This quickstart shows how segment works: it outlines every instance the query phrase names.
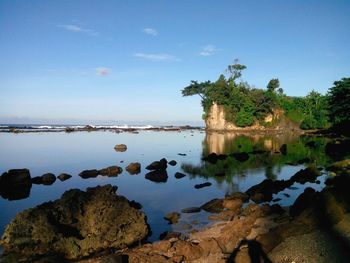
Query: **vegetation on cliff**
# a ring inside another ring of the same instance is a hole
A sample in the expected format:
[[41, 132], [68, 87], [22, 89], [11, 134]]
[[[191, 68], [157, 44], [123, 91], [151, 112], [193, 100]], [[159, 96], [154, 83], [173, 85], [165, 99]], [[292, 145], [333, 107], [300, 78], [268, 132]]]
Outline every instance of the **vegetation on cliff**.
[[280, 85], [279, 79], [275, 78], [270, 80], [265, 89], [257, 88], [241, 80], [242, 71], [246, 69], [245, 65], [240, 64], [237, 58], [233, 64], [229, 65], [226, 70], [226, 76], [221, 74], [215, 82], [210, 81], [200, 82], [192, 80], [190, 84], [182, 90], [182, 95], [186, 96], [199, 95], [202, 100], [201, 102], [205, 113], [203, 117], [206, 119], [210, 108], [214, 102], [225, 107], [225, 117], [227, 121], [231, 122], [240, 127], [250, 126], [257, 122], [262, 125], [267, 125], [264, 121], [267, 116], [274, 113], [275, 109], [283, 109], [285, 116], [289, 119], [299, 124], [301, 129], [316, 129], [329, 127], [331, 124], [348, 123], [349, 119], [348, 115], [350, 102], [350, 94], [349, 96], [350, 83], [349, 78], [343, 79], [334, 83], [335, 86], [330, 90], [328, 94], [323, 95], [313, 90], [304, 97], [295, 97], [286, 95]]

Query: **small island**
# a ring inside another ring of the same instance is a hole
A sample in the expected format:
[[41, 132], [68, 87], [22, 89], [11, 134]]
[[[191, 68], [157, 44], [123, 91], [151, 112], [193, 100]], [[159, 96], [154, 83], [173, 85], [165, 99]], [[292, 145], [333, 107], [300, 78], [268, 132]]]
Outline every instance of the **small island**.
[[265, 89], [258, 88], [246, 82], [241, 80], [242, 73], [247, 67], [235, 59], [233, 64], [229, 65], [226, 70], [227, 76], [221, 74], [215, 82], [209, 81], [200, 82], [192, 80], [190, 84], [182, 90], [182, 95], [187, 96], [200, 95], [204, 113], [203, 116], [207, 130], [216, 131], [253, 131], [260, 130], [288, 132], [302, 130], [329, 129], [332, 126], [341, 132], [347, 132], [350, 123], [349, 110], [350, 78], [344, 78], [338, 81], [334, 82], [334, 86], [330, 88], [327, 94], [323, 95], [316, 91], [312, 90], [304, 97], [295, 97], [286, 95], [280, 85], [279, 79], [275, 78], [270, 80]]

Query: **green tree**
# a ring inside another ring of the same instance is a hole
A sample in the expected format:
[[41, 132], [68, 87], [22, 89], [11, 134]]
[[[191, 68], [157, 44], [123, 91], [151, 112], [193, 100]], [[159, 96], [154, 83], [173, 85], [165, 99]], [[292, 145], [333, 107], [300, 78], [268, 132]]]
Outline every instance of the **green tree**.
[[275, 78], [277, 79], [271, 79], [267, 85], [267, 90], [273, 92], [277, 90], [279, 88], [280, 84], [279, 79]]
[[350, 128], [349, 129], [350, 123], [350, 78], [343, 78], [340, 80], [334, 82], [334, 86], [329, 90], [328, 94], [329, 114], [331, 121], [333, 125], [342, 129], [346, 129], [346, 132], [349, 132]]

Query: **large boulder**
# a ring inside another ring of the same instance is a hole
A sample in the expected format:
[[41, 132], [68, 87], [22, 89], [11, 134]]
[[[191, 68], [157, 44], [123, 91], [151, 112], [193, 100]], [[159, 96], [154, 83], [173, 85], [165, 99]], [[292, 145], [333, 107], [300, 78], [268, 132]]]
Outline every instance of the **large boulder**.
[[57, 254], [69, 259], [76, 259], [91, 255], [100, 251], [114, 249], [122, 249], [144, 239], [148, 234], [149, 229], [147, 224], [145, 215], [137, 209], [133, 208], [125, 197], [116, 195], [115, 191], [118, 187], [107, 185], [102, 187], [88, 188], [86, 192], [76, 189], [66, 191], [61, 198], [55, 201], [46, 203], [19, 213], [6, 228], [3, 236], [0, 242], [4, 249], [5, 254], [12, 252], [28, 256], [51, 254]]
[[29, 197], [32, 185], [30, 173], [28, 169], [12, 169], [7, 172], [3, 173], [0, 178], [0, 195], [4, 198], [10, 200], [16, 200], [23, 199]]

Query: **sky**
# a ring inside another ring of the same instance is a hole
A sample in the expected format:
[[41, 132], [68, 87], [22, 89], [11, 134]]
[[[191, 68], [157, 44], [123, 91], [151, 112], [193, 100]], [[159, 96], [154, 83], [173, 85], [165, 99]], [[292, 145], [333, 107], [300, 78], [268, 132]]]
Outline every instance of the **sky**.
[[199, 97], [181, 97], [181, 90], [193, 80], [204, 81], [208, 80], [215, 81], [236, 58], [247, 67], [241, 79], [259, 88], [265, 88], [270, 79], [278, 78], [286, 94], [293, 96], [303, 96], [313, 89], [324, 95], [335, 81], [350, 75], [350, 0], [292, 0], [244, 0], [240, 1], [208, 0], [138, 0], [51, 0], [0, 0], [0, 123], [99, 124], [202, 124], [202, 110]]

